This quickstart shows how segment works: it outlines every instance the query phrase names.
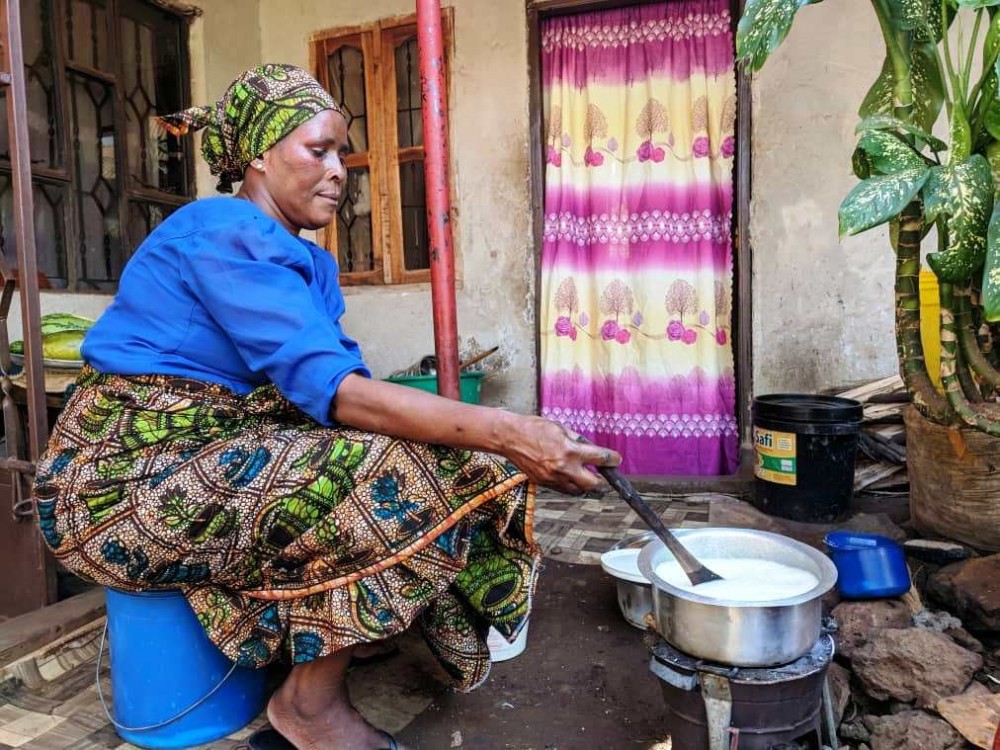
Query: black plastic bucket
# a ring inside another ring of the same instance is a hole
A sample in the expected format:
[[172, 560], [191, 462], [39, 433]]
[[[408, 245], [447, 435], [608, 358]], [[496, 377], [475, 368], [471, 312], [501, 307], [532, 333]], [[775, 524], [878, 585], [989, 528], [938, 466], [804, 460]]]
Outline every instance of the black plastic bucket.
[[859, 402], [845, 398], [800, 394], [773, 394], [754, 398], [752, 414], [755, 460], [754, 506], [771, 515], [803, 522], [834, 522], [848, 513], [853, 491], [855, 461], [863, 409]]

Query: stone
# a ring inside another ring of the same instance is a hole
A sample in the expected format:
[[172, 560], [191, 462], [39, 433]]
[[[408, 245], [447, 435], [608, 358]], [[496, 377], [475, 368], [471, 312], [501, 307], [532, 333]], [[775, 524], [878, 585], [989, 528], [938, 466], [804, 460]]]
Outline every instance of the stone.
[[854, 722], [844, 723], [839, 727], [838, 734], [842, 740], [856, 742], [867, 742], [870, 738], [870, 732], [862, 721], [856, 721]]
[[837, 652], [850, 660], [855, 650], [867, 642], [874, 631], [886, 628], [907, 628], [911, 623], [911, 615], [909, 609], [902, 603], [896, 600], [874, 600], [872, 601], [855, 601], [842, 603], [833, 610], [832, 615], [837, 622], [838, 628], [835, 635]]
[[937, 565], [946, 565], [970, 558], [973, 554], [966, 546], [948, 541], [938, 541], [922, 539], [912, 539], [903, 543], [904, 550], [908, 556]]
[[929, 578], [927, 586], [927, 593], [961, 618], [965, 627], [973, 631], [1000, 631], [1000, 554], [987, 557], [969, 559], [943, 568]]
[[942, 699], [937, 705], [937, 712], [970, 742], [978, 747], [988, 750], [992, 747], [993, 739], [1000, 724], [1000, 694], [994, 695], [978, 683], [973, 683], [983, 689], [979, 690], [970, 689], [962, 695]]
[[932, 716], [922, 711], [911, 711], [895, 715], [879, 717], [875, 720], [870, 742], [872, 750], [963, 750], [965, 741], [947, 722]]
[[883, 629], [874, 632], [869, 641], [854, 652], [852, 660], [853, 670], [867, 692], [877, 700], [894, 700], [906, 703], [914, 702], [921, 708], [933, 708], [940, 699], [961, 693], [966, 689], [973, 675], [983, 664], [982, 656], [964, 649], [942, 633], [916, 628], [906, 629]]
[[851, 699], [850, 682], [850, 672], [838, 663], [831, 663], [828, 668], [827, 677], [829, 682], [831, 699], [833, 704], [834, 717], [836, 724], [840, 724]]
[[956, 618], [948, 612], [936, 612], [926, 609], [924, 609], [913, 615], [913, 626], [922, 628], [939, 632], [944, 632], [951, 629], [961, 628], [962, 624], [960, 620]]
[[985, 650], [982, 643], [963, 628], [953, 628], [945, 631], [945, 634], [952, 638], [957, 644], [975, 653], [983, 654]]
[[974, 680], [962, 695], [966, 697], [987, 697], [993, 695], [992, 691], [985, 685], [980, 682]]

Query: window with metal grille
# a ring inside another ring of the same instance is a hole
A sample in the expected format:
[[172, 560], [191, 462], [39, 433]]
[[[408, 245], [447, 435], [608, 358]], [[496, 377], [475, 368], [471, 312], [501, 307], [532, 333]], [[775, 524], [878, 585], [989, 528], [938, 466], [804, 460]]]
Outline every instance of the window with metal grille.
[[[348, 121], [348, 138], [351, 152], [346, 161], [348, 176], [344, 197], [335, 222], [320, 233], [320, 242], [338, 258], [342, 284], [399, 284], [429, 281], [429, 245], [423, 163], [424, 152], [416, 24], [413, 17], [317, 34], [311, 43], [316, 76], [342, 106]], [[442, 17], [446, 51], [451, 46], [452, 12], [447, 8]]]
[[[193, 195], [193, 162], [181, 141], [152, 127], [152, 116], [188, 107], [187, 32], [185, 19], [155, 3], [142, 0], [21, 0], [36, 238], [41, 286], [83, 292], [114, 292], [127, 259], [154, 227]], [[13, 267], [16, 263], [10, 171], [10, 143], [5, 116], [0, 116], [0, 249]]]

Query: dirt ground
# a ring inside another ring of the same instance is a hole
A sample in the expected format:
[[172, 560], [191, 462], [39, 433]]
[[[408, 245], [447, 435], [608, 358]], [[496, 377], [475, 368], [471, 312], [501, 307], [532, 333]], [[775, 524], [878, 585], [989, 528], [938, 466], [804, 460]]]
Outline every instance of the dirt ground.
[[458, 747], [479, 750], [620, 750], [648, 748], [664, 737], [664, 705], [657, 681], [648, 670], [648, 656], [641, 632], [626, 624], [617, 608], [612, 580], [597, 566], [568, 564], [548, 560], [541, 577], [529, 629], [527, 650], [519, 658], [495, 664], [487, 683], [471, 694], [442, 693], [397, 736], [416, 750], [441, 750]]

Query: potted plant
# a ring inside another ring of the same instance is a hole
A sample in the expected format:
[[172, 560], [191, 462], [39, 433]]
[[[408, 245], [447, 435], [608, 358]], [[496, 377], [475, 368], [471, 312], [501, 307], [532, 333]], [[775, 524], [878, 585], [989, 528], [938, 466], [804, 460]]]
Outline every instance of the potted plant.
[[[915, 520], [923, 527], [981, 548], [1000, 550], [1000, 410], [995, 394], [1000, 388], [996, 346], [1000, 346], [1000, 200], [996, 199], [1000, 176], [1000, 0], [872, 0], [872, 23], [878, 23], [885, 43], [886, 60], [860, 106], [853, 169], [860, 182], [847, 194], [839, 210], [840, 235], [853, 235], [887, 223], [896, 260], [895, 309], [897, 350], [901, 374], [914, 407], [907, 415], [911, 503]], [[751, 71], [759, 70], [788, 33], [798, 12], [811, 0], [747, 0], [737, 33], [737, 59]], [[926, 258], [940, 288], [941, 393], [935, 387], [926, 368], [920, 333], [919, 275], [921, 268], [921, 243], [934, 228], [938, 245]], [[932, 134], [939, 123], [947, 126], [947, 142]], [[979, 51], [982, 67], [973, 69]]]

